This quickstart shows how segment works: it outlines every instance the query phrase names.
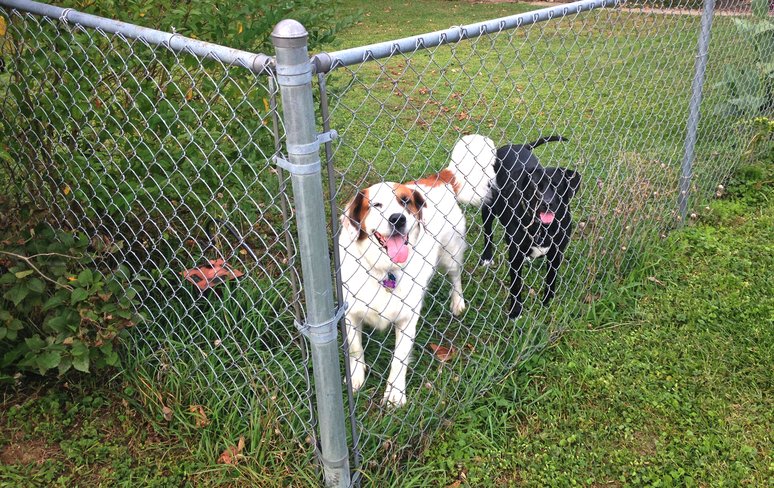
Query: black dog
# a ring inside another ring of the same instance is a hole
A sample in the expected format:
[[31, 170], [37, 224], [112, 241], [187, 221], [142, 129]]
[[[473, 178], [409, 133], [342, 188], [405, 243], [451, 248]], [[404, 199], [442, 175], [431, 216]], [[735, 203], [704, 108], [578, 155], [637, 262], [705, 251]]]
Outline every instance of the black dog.
[[541, 137], [531, 144], [517, 145], [506, 145], [498, 150], [495, 165], [495, 180], [491, 183], [482, 211], [485, 235], [485, 247], [481, 260], [482, 265], [490, 265], [493, 257], [492, 224], [496, 215], [504, 227], [508, 245], [511, 283], [510, 287], [511, 303], [508, 314], [510, 318], [518, 318], [522, 311], [522, 288], [521, 269], [525, 258], [531, 259], [547, 256], [546, 288], [542, 304], [547, 305], [555, 294], [557, 271], [561, 263], [572, 232], [572, 220], [569, 207], [570, 200], [580, 187], [581, 177], [576, 171], [563, 168], [543, 168], [532, 153], [533, 149], [547, 142], [566, 140], [560, 136]]

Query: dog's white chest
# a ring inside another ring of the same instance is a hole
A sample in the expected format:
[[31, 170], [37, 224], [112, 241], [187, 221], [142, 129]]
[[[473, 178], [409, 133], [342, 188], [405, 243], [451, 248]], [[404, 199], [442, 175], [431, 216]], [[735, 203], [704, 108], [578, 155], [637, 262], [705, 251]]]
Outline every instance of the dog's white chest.
[[548, 253], [550, 247], [545, 247], [533, 246], [530, 250], [529, 258], [534, 259], [544, 256]]

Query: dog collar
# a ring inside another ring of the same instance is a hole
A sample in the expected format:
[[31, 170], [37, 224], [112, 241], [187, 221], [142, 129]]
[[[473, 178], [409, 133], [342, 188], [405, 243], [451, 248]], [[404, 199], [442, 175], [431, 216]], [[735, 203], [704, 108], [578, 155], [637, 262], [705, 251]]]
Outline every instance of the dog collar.
[[397, 284], [397, 279], [396, 275], [391, 272], [388, 272], [387, 277], [381, 281], [382, 286], [390, 292], [392, 292], [396, 288]]

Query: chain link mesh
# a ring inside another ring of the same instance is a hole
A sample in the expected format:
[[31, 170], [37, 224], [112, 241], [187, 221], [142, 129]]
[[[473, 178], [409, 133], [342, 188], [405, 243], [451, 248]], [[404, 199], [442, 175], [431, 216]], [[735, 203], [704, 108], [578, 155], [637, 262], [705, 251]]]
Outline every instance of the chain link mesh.
[[[495, 263], [490, 268], [478, 265], [485, 241], [478, 207], [465, 206], [467, 248], [461, 274], [467, 310], [457, 318], [449, 311], [450, 282], [438, 273], [426, 290], [407, 373], [406, 406], [391, 409], [381, 403], [395, 344], [394, 334], [364, 329], [366, 380], [359, 392], [348, 391], [355, 465], [369, 472], [417, 455], [439, 427], [454, 421], [456, 412], [588, 314], [605, 310], [605, 292], [632, 268], [647, 247], [679, 223], [678, 189], [700, 17], [678, 2], [657, 10], [630, 6], [586, 12], [442, 46], [340, 68], [320, 76], [323, 124], [340, 135], [328, 148], [331, 211], [334, 224], [358, 191], [377, 183], [414, 181], [445, 169], [455, 142], [464, 134], [483, 134], [500, 146], [558, 133], [569, 140], [547, 144], [533, 151], [543, 166], [573, 168], [583, 179], [571, 205], [574, 228], [551, 304], [541, 305], [546, 259], [524, 263], [524, 311], [518, 320], [507, 320], [510, 276], [503, 226], [495, 222]], [[292, 204], [286, 197], [287, 178], [272, 163], [285, 138], [273, 78], [231, 65], [59, 21], [0, 8], [8, 28], [2, 39], [2, 130], [11, 159], [4, 166], [11, 184], [48, 209], [59, 227], [82, 231], [109, 250], [115, 265], [128, 268], [145, 320], [132, 332], [128, 368], [140, 372], [159, 403], [220, 405], [275, 433], [297, 452], [309, 452], [305, 437], [315, 431], [306, 345], [292, 323], [302, 320]], [[728, 100], [729, 69], [755, 65], [755, 51], [740, 30], [739, 19], [751, 19], [748, 4], [716, 11], [691, 186], [690, 214], [701, 214], [703, 204], [723, 187], [750, 135], [742, 121], [752, 113], [715, 110]], [[211, 286], [194, 278], [221, 269], [227, 278]]]
[[[351, 409], [360, 432], [354, 449], [365, 461], [364, 470], [381, 469], [384, 459], [398, 461], [422, 451], [437, 427], [454, 420], [454, 413], [536, 352], [546, 347], [564, 330], [596, 309], [614, 306], [604, 301], [605, 292], [630, 270], [648, 246], [680, 223], [677, 205], [680, 173], [701, 14], [678, 3], [656, 10], [633, 7], [592, 11], [434, 48], [372, 60], [340, 68], [325, 75], [331, 126], [339, 132], [332, 160], [335, 169], [333, 202], [339, 216], [347, 212], [356, 193], [379, 182], [410, 182], [446, 169], [454, 145], [463, 134], [482, 134], [492, 139], [498, 148], [508, 143], [522, 144], [557, 133], [569, 141], [550, 143], [533, 150], [543, 166], [574, 169], [583, 177], [580, 189], [570, 203], [575, 229], [560, 267], [556, 295], [548, 307], [541, 304], [548, 265], [546, 258], [527, 261], [522, 268], [524, 309], [519, 320], [508, 320], [509, 284], [507, 242], [500, 224], [495, 222], [495, 266], [485, 268], [479, 264], [484, 241], [479, 208], [466, 207], [468, 249], [464, 257], [463, 287], [468, 309], [456, 318], [449, 309], [450, 280], [438, 272], [426, 291], [407, 371], [407, 406], [396, 409], [382, 404], [396, 340], [393, 333], [362, 328], [367, 369], [365, 385], [354, 393]], [[724, 10], [715, 17], [691, 188], [691, 215], [700, 214], [702, 206], [729, 177], [749, 136], [742, 125], [714, 109], [728, 96], [721, 84], [726, 69], [752, 63], [752, 52], [745, 51], [734, 20], [750, 14], [744, 5], [737, 11]], [[360, 260], [359, 248], [343, 246], [340, 253]], [[393, 316], [401, 304], [393, 304], [375, 312]], [[384, 269], [373, 267], [368, 272], [377, 275]]]
[[202, 60], [186, 52], [176, 53], [167, 48], [17, 11], [0, 9], [7, 26], [2, 49], [6, 72], [2, 75], [3, 106], [0, 115], [4, 137], [3, 144], [11, 156], [7, 169], [10, 179], [40, 206], [51, 208], [51, 217], [60, 228], [81, 231], [109, 251], [113, 266], [126, 268], [144, 320], [131, 331], [126, 368], [146, 383], [145, 398], [161, 406], [187, 411], [188, 405], [202, 405], [212, 421], [217, 421], [216, 410], [233, 419], [236, 412], [242, 426], [228, 426], [236, 432], [265, 430], [302, 453], [310, 451], [305, 440], [312, 430], [311, 393], [306, 349], [293, 320], [301, 320], [292, 206], [286, 197], [287, 178], [272, 163], [284, 136], [276, 108], [276, 82], [270, 77], [256, 75], [242, 66]]

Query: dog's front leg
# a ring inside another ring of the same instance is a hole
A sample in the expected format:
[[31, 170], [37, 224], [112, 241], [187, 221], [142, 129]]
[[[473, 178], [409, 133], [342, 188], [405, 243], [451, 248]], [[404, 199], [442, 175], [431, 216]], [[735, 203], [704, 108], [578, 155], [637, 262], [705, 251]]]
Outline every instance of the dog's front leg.
[[365, 379], [366, 365], [364, 359], [364, 352], [362, 344], [362, 321], [358, 320], [352, 320], [348, 318], [346, 322], [348, 353], [350, 360], [351, 386], [353, 391], [360, 389], [364, 383]]
[[511, 305], [508, 314], [509, 318], [513, 319], [517, 318], [521, 315], [523, 304], [521, 296], [523, 283], [521, 277], [521, 270], [524, 260], [525, 253], [521, 248], [521, 243], [516, 241], [516, 236], [509, 238], [508, 250], [509, 252], [509, 271], [511, 282], [510, 287]]
[[399, 407], [405, 405], [406, 401], [406, 379], [409, 359], [415, 340], [417, 322], [419, 317], [418, 313], [414, 313], [406, 323], [395, 323], [395, 346], [385, 393], [384, 392], [383, 404], [392, 407]]
[[488, 266], [492, 264], [493, 260], [492, 228], [495, 217], [492, 207], [488, 203], [484, 203], [481, 209], [484, 232], [485, 245], [480, 260], [480, 265], [484, 266]]
[[542, 303], [546, 307], [555, 296], [555, 292], [557, 277], [557, 272], [563, 260], [563, 252], [559, 250], [556, 246], [552, 246], [547, 255], [546, 266], [547, 268], [545, 282], [545, 291]]

